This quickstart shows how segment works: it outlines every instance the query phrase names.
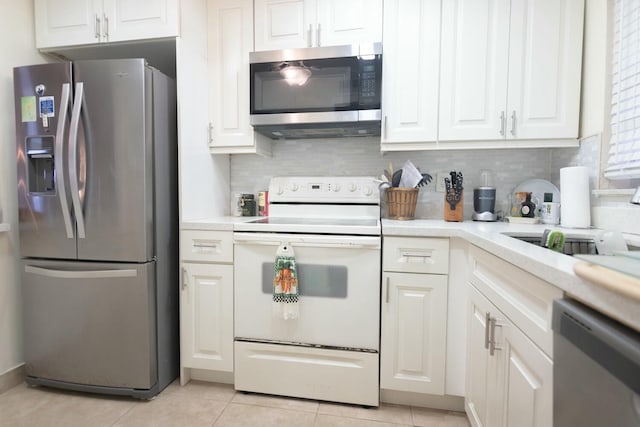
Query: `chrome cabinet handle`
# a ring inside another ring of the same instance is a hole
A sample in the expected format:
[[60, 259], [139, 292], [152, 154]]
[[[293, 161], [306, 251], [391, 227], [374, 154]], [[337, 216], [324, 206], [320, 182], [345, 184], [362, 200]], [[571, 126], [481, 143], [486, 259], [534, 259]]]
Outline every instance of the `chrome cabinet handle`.
[[318, 24], [317, 31], [317, 35], [316, 46], [320, 47], [321, 45], [321, 24]]
[[182, 278], [181, 289], [184, 290], [185, 290], [188, 284], [188, 278], [186, 268], [183, 267], [182, 270]]
[[501, 111], [500, 117], [501, 123], [500, 130], [500, 134], [501, 136], [505, 136], [506, 118], [506, 116], [505, 111]]
[[386, 279], [386, 293], [385, 302], [388, 303], [389, 303], [389, 288], [390, 284], [389, 283], [390, 279], [388, 276]]
[[495, 334], [495, 330], [496, 326], [498, 327], [502, 327], [502, 324], [498, 323], [496, 318], [495, 317], [490, 319], [490, 333], [489, 352], [490, 356], [494, 356], [495, 350], [502, 350], [502, 347], [500, 347], [496, 346]]
[[105, 13], [104, 15], [103, 13], [104, 27], [104, 35], [105, 41], [109, 41], [109, 20]]
[[486, 312], [485, 317], [485, 334], [484, 345], [485, 349], [489, 349], [490, 335], [490, 328], [489, 326], [491, 322], [491, 319], [490, 312]]
[[384, 125], [383, 123], [384, 128], [384, 132], [383, 133], [385, 141], [388, 139], [388, 130], [387, 132], [388, 126], [388, 116], [385, 115], [384, 120]]
[[101, 22], [98, 14], [95, 14], [94, 33], [95, 38], [99, 40], [100, 40], [101, 26]]
[[312, 26], [310, 23], [307, 33], [307, 47], [312, 47]]
[[516, 135], [516, 112], [514, 109], [511, 116], [512, 122], [512, 126], [510, 131], [511, 135], [515, 137]]
[[[54, 164], [57, 171], [63, 171], [63, 160], [64, 146], [63, 142], [67, 119], [67, 114], [69, 106], [70, 94], [70, 83], [63, 83], [59, 111], [59, 117], [58, 126], [56, 134], [55, 153]], [[67, 194], [65, 178], [65, 174], [61, 172], [55, 174], [55, 178], [58, 191], [57, 191], [61, 206], [67, 238], [74, 238], [69, 206], [67, 200]]]

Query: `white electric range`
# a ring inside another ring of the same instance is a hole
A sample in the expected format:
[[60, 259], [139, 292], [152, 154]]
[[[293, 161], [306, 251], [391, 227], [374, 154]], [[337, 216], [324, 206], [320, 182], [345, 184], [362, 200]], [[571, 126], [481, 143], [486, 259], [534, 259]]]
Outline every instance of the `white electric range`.
[[[269, 186], [269, 217], [237, 225], [234, 230], [234, 279], [235, 387], [239, 390], [375, 406], [379, 404], [380, 259], [381, 255], [380, 195], [374, 177], [274, 177]], [[273, 310], [274, 262], [278, 248], [292, 247], [297, 267], [299, 317], [285, 320]]]

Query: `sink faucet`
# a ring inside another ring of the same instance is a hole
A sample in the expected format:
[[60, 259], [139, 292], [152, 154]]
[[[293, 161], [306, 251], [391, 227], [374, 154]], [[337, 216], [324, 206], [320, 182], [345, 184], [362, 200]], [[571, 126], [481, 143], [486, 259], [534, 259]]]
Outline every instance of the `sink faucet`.
[[640, 205], [640, 185], [636, 190], [630, 201], [630, 203]]

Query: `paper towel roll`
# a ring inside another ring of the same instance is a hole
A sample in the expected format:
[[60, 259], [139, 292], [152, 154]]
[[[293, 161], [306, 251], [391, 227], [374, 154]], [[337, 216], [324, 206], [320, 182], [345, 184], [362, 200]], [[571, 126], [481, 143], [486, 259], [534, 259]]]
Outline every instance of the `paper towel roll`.
[[568, 167], [560, 169], [561, 211], [561, 225], [566, 227], [581, 228], [587, 228], [591, 226], [590, 207], [589, 174], [587, 167]]

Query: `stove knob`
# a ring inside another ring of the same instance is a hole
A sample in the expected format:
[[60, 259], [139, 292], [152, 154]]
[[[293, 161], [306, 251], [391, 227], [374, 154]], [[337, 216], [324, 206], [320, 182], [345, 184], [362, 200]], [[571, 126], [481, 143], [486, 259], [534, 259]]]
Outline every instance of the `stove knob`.
[[373, 193], [373, 191], [371, 187], [367, 186], [366, 185], [363, 189], [363, 194], [364, 192], [365, 196], [371, 196]]
[[339, 192], [341, 188], [340, 184], [334, 184], [332, 187], [332, 191], [337, 192]]
[[357, 189], [357, 184], [355, 183], [350, 183], [349, 186], [349, 191], [351, 192], [355, 192]]
[[290, 185], [290, 189], [292, 192], [296, 192], [299, 188], [298, 184], [294, 183], [291, 183]]

